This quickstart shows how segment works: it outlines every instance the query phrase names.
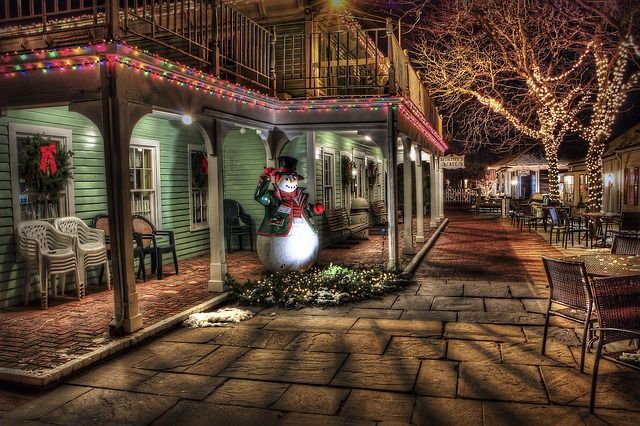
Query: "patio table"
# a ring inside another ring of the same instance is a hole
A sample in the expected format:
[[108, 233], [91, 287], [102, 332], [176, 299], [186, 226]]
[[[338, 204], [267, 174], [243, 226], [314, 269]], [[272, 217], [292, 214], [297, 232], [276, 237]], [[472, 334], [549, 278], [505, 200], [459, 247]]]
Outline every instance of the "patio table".
[[617, 255], [615, 254], [602, 253], [600, 254], [571, 256], [563, 258], [563, 260], [584, 262], [586, 271], [589, 276], [596, 277], [629, 276], [640, 275], [640, 256]]

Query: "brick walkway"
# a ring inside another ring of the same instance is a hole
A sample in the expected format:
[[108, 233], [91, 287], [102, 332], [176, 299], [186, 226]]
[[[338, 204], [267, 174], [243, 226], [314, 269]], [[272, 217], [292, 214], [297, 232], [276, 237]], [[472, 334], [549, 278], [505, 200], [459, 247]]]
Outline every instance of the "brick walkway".
[[502, 220], [481, 216], [470, 217], [454, 214], [447, 229], [417, 271], [416, 283], [398, 293], [357, 304], [328, 309], [311, 308], [294, 311], [278, 309], [257, 310], [255, 317], [236, 326], [202, 329], [179, 329], [71, 379], [64, 384], [32, 401], [32, 396], [16, 392], [5, 397], [5, 407], [18, 407], [4, 416], [7, 422], [33, 421], [67, 425], [91, 423], [170, 424], [289, 424], [330, 425], [390, 423], [474, 425], [479, 424], [638, 424], [640, 420], [640, 375], [606, 362], [601, 365], [596, 416], [589, 416], [587, 408], [592, 356], [588, 354], [585, 374], [578, 372], [579, 341], [572, 324], [553, 319], [547, 356], [539, 354], [546, 293], [540, 254], [561, 255], [536, 233], [521, 233]]

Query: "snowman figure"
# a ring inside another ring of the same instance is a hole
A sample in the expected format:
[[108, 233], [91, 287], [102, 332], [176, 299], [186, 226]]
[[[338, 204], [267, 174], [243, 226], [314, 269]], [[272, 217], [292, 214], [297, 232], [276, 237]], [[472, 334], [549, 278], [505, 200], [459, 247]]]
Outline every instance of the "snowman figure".
[[[308, 204], [308, 194], [304, 192], [304, 188], [298, 187], [298, 182], [305, 178], [296, 172], [298, 160], [292, 157], [282, 156], [278, 158], [278, 169], [266, 168], [260, 177], [254, 199], [265, 207], [265, 215], [257, 234], [257, 251], [259, 259], [268, 271], [289, 270], [305, 270], [311, 267], [315, 262], [319, 247], [319, 240], [314, 217], [321, 215], [324, 211], [324, 205], [320, 203]], [[273, 178], [274, 189], [269, 189]]]

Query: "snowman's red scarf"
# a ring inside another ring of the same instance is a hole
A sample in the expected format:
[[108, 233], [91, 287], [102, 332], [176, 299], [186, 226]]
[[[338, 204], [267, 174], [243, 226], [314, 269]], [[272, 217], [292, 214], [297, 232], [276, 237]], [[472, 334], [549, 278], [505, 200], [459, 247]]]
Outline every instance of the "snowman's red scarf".
[[275, 196], [280, 200], [282, 205], [291, 209], [291, 213], [292, 217], [302, 217], [303, 203], [304, 203], [305, 195], [303, 192], [302, 188], [297, 188], [295, 192], [288, 193], [282, 191], [276, 187], [274, 193]]

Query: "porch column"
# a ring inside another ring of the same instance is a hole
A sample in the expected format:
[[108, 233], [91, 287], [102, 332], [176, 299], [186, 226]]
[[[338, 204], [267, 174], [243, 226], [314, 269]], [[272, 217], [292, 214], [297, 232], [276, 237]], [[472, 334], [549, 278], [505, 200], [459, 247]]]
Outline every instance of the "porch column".
[[387, 270], [396, 270], [399, 268], [398, 245], [398, 229], [397, 216], [398, 212], [397, 203], [398, 202], [397, 195], [398, 190], [397, 183], [397, 142], [398, 136], [394, 116], [394, 112], [389, 108], [387, 131], [386, 155], [387, 165], [387, 203], [388, 237], [388, 257]]
[[438, 221], [444, 220], [444, 171], [441, 166], [440, 159], [442, 157], [438, 157], [438, 196], [439, 200], [438, 205]]
[[444, 186], [444, 175], [440, 160], [442, 158], [438, 156], [438, 189], [440, 202], [439, 203], [439, 213], [438, 211], [439, 218], [438, 220], [440, 221], [444, 219], [444, 205], [445, 201]]
[[424, 211], [423, 188], [423, 180], [422, 157], [422, 152], [419, 146], [416, 146], [415, 177], [416, 175], [416, 242], [421, 243], [425, 241], [424, 232]]
[[412, 168], [410, 154], [412, 144], [407, 137], [402, 137], [403, 151], [403, 198], [404, 227], [403, 250], [403, 254], [408, 255], [415, 254], [415, 250], [413, 246], [412, 235], [412, 215], [413, 199], [412, 195], [413, 191], [412, 180]]
[[105, 165], [111, 251], [115, 310], [115, 316], [108, 329], [111, 335], [130, 334], [142, 328], [142, 317], [139, 310], [134, 271], [134, 261], [132, 239], [133, 230], [131, 216], [131, 201], [128, 160], [130, 140], [135, 123], [152, 109], [148, 106], [130, 103], [119, 97], [116, 88], [116, 78], [115, 63], [106, 63], [101, 72], [102, 100], [102, 127], [104, 142]]
[[437, 181], [436, 158], [436, 154], [431, 154], [430, 157], [430, 227], [436, 227], [437, 223], [438, 213], [438, 198], [437, 191], [438, 193]]
[[316, 188], [316, 161], [315, 154], [316, 148], [315, 131], [307, 131], [305, 135], [307, 150], [307, 171], [306, 182], [305, 186], [309, 195], [309, 202], [315, 202], [317, 193]]
[[210, 141], [208, 160], [208, 194], [209, 198], [208, 203], [209, 230], [210, 244], [210, 278], [208, 284], [208, 290], [214, 292], [223, 292], [227, 268], [225, 260], [224, 226], [223, 203], [224, 194], [223, 183], [222, 157], [224, 138], [226, 134], [225, 124], [219, 120], [215, 119], [212, 123], [208, 125], [207, 134], [209, 135]]

